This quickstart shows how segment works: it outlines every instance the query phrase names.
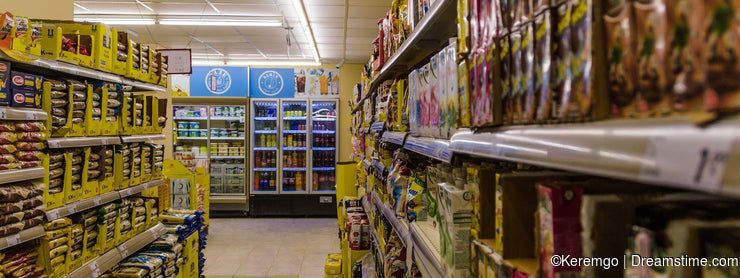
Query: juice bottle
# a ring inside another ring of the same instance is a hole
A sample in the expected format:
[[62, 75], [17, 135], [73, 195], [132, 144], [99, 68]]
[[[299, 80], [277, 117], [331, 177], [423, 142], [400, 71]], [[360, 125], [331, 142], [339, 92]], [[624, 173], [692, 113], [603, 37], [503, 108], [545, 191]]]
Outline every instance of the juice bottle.
[[270, 173], [269, 176], [269, 184], [270, 190], [274, 190], [275, 185], [276, 186], [274, 174], [272, 173]]
[[292, 155], [293, 156], [292, 159], [294, 163], [294, 167], [300, 167], [300, 164], [298, 162], [298, 154], [297, 152], [293, 152]]
[[299, 172], [297, 173], [296, 174], [296, 190], [304, 190], [303, 186], [304, 182], [303, 178], [303, 173]]
[[260, 147], [264, 147], [268, 146], [266, 144], [266, 139], [265, 134], [261, 134], [260, 136], [260, 140], [259, 140], [258, 144]]
[[261, 155], [261, 153], [260, 152], [256, 152], [255, 155], [255, 166], [260, 166], [262, 162]]
[[319, 175], [315, 170], [313, 173], [312, 187], [314, 190], [318, 190], [318, 185]]

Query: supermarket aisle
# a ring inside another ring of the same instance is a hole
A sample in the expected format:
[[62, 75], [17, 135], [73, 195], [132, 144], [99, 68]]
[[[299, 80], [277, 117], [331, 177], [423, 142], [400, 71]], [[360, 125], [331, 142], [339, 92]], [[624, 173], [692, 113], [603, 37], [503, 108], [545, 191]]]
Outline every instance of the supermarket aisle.
[[324, 277], [324, 265], [327, 253], [340, 253], [339, 241], [337, 237], [337, 219], [241, 219], [212, 219], [210, 224], [208, 244], [205, 252], [207, 261], [204, 274], [209, 278], [232, 277], [298, 277], [303, 278]]

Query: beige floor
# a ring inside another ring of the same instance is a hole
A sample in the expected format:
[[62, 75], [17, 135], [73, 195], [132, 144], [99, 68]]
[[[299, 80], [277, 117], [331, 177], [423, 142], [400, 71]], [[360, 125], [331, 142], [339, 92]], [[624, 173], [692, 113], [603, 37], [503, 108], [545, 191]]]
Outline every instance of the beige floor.
[[212, 219], [210, 223], [208, 242], [205, 251], [206, 258], [205, 277], [210, 278], [233, 277], [279, 277], [320, 278], [324, 277], [324, 264], [327, 254], [340, 252], [339, 241], [337, 237], [337, 219], [262, 219], [240, 218], [238, 219]]

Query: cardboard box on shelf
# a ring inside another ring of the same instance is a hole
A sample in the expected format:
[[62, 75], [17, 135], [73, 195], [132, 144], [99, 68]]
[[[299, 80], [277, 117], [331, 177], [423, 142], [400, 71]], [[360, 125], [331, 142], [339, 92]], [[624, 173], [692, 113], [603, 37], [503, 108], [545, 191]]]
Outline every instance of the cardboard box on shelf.
[[11, 63], [4, 61], [0, 61], [0, 106], [9, 106], [11, 101], [11, 83], [10, 85], [11, 79]]
[[31, 74], [15, 71], [11, 71], [10, 82], [11, 80], [10, 89], [10, 105], [18, 107], [36, 108], [41, 106], [41, 97], [39, 93], [42, 88], [43, 77], [39, 75]]

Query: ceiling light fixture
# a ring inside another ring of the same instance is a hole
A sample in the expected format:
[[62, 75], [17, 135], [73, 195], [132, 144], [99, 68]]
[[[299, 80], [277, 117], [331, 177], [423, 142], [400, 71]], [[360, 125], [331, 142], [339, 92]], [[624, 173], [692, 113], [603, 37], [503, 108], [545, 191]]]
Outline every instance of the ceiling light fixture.
[[206, 3], [215, 11], [219, 14], [221, 14], [221, 11], [215, 7], [215, 5], [209, 0], [205, 0]]
[[141, 18], [109, 18], [105, 19], [101, 18], [83, 18], [77, 17], [74, 21], [91, 22], [97, 22], [109, 25], [153, 25], [157, 22], [153, 19]]
[[306, 34], [307, 39], [310, 47], [311, 47], [314, 57], [315, 62], [318, 63], [320, 58], [318, 53], [317, 48], [311, 26], [308, 21], [306, 12], [304, 8], [302, 0], [293, 0], [292, 2], [297, 14]]
[[238, 60], [210, 59], [206, 60], [198, 59], [192, 59], [192, 66], [320, 66], [321, 64], [317, 62], [309, 60], [298, 60], [294, 61], [288, 60], [273, 61], [267, 60]]
[[139, 0], [135, 0], [135, 2], [152, 12], [155, 12], [154, 9], [153, 9], [149, 6], [145, 4]]
[[73, 3], [74, 5], [75, 6], [87, 12], [91, 12], [92, 11], [87, 8], [77, 3]]
[[282, 22], [278, 21], [270, 20], [214, 20], [202, 19], [190, 18], [192, 19], [184, 18], [179, 19], [160, 19], [158, 24], [165, 25], [190, 26], [241, 26], [264, 27], [278, 27], [282, 26]]

